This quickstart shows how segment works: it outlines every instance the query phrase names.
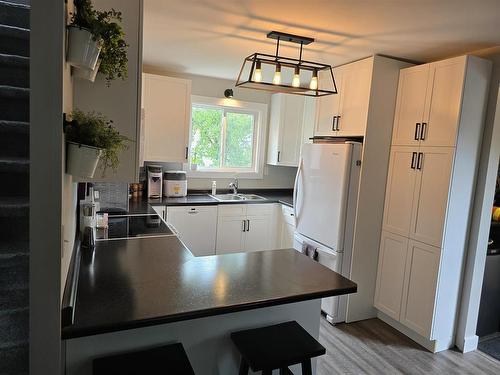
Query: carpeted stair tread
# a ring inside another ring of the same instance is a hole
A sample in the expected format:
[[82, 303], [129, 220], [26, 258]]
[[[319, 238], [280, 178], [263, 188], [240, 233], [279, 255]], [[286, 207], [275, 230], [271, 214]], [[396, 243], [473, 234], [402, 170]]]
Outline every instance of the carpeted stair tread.
[[0, 157], [0, 173], [25, 173], [29, 172], [29, 163], [30, 165], [29, 159], [25, 158], [17, 157], [4, 158]]
[[28, 100], [30, 91], [29, 88], [15, 87], [7, 85], [0, 85], [0, 101], [2, 98], [17, 99]]
[[21, 87], [25, 88], [29, 87], [29, 58], [23, 56], [4, 54], [0, 54], [0, 85], [16, 87]]
[[30, 32], [29, 29], [19, 27], [4, 25], [0, 24], [0, 53], [5, 54], [17, 55], [22, 56], [29, 56], [29, 36]]
[[[9, 241], [5, 240], [0, 242], [0, 258], [6, 256], [18, 254], [29, 254], [29, 241], [26, 237], [26, 239], [13, 239]], [[2, 306], [1, 302], [0, 306]]]
[[0, 120], [0, 134], [3, 132], [15, 132], [19, 134], [29, 134], [29, 122], [21, 121], [14, 121]]
[[15, 3], [7, 1], [0, 1], [0, 24], [20, 27], [25, 28], [29, 28], [30, 12], [30, 7], [27, 5]]
[[25, 197], [0, 197], [0, 218], [5, 217], [14, 217], [12, 218], [21, 217], [27, 217], [29, 214], [29, 199]]
[[[26, 254], [9, 254], [0, 256], [0, 295], [11, 290], [16, 290], [27, 289], [29, 284], [29, 256]], [[3, 312], [3, 305], [0, 311], [0, 316]]]

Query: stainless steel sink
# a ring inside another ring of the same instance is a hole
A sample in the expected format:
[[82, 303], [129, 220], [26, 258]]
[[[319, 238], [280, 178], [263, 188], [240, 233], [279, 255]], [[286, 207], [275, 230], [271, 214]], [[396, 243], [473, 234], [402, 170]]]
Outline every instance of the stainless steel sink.
[[254, 201], [265, 200], [267, 199], [263, 197], [255, 194], [214, 194], [216, 195], [211, 195], [209, 196], [213, 198], [220, 202], [242, 201]]

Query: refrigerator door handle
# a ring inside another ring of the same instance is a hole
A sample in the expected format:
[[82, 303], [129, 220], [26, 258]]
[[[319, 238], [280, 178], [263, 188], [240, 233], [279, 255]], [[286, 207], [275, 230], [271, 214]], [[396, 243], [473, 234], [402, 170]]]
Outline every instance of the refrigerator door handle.
[[298, 222], [297, 202], [298, 194], [298, 183], [301, 176], [301, 174], [303, 163], [303, 159], [301, 158], [299, 162], [299, 166], [297, 172], [294, 186], [293, 197], [293, 210], [294, 214], [295, 226], [297, 226]]

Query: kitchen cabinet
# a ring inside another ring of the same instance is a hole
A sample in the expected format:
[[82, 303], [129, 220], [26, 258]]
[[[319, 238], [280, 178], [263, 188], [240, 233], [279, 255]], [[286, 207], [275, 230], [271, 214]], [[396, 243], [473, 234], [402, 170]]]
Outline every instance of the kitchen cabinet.
[[229, 205], [220, 205], [218, 211], [216, 253], [218, 254], [240, 252], [247, 252], [272, 249], [276, 247], [276, 238], [274, 237], [276, 232], [276, 225], [275, 204], [233, 204]]
[[404, 69], [401, 70], [395, 116], [392, 144], [397, 145], [449, 146], [455, 146], [457, 138], [457, 131], [461, 113], [461, 103], [465, 77], [466, 55], [460, 57]]
[[380, 243], [380, 252], [378, 266], [378, 273], [380, 276], [377, 280], [374, 304], [378, 309], [394, 319], [399, 320], [400, 316], [401, 306], [403, 291], [408, 243], [408, 238], [383, 231]]
[[143, 74], [143, 115], [142, 127], [144, 144], [142, 148], [143, 152], [142, 160], [151, 161], [174, 162], [186, 162], [188, 157], [189, 132], [191, 113], [191, 81], [189, 80], [150, 74]]
[[217, 227], [217, 206], [179, 206], [177, 207], [167, 207], [166, 218], [167, 222], [177, 234], [180, 239], [195, 256], [215, 255], [215, 250]]
[[408, 251], [405, 269], [405, 280], [400, 321], [407, 326], [426, 338], [432, 338], [431, 331], [432, 327], [436, 294], [440, 255], [440, 248], [409, 240]]
[[281, 205], [281, 218], [280, 223], [281, 221], [280, 240], [280, 248], [293, 248], [294, 236], [295, 229], [296, 227], [295, 222], [295, 218], [293, 208], [285, 205]]
[[[435, 246], [441, 247], [447, 206], [451, 172], [453, 164], [453, 160], [455, 149], [450, 147], [420, 147], [414, 171], [415, 171], [416, 177], [413, 202], [414, 202], [411, 212], [411, 224], [409, 236], [410, 238]], [[405, 215], [405, 220], [409, 216]]]
[[384, 209], [383, 228], [388, 231], [398, 234], [408, 236], [411, 223], [411, 213], [413, 202], [416, 177], [416, 171], [415, 166], [418, 153], [414, 148], [406, 146], [394, 146], [391, 150], [387, 181], [385, 205]]
[[402, 331], [433, 352], [448, 349], [452, 342], [458, 314], [463, 266], [466, 254], [470, 213], [472, 208], [476, 174], [491, 67], [491, 62], [472, 56], [462, 56], [446, 60], [401, 70], [393, 129], [383, 220], [383, 233], [381, 237], [376, 288], [375, 307], [380, 311], [379, 317]]
[[271, 98], [270, 125], [268, 145], [268, 164], [274, 165], [291, 166], [298, 166], [302, 137], [304, 118], [305, 96], [286, 94], [274, 94]]
[[371, 83], [373, 68], [373, 57], [334, 68], [334, 75], [339, 93], [318, 98], [315, 136], [363, 136], [366, 129], [371, 87]]

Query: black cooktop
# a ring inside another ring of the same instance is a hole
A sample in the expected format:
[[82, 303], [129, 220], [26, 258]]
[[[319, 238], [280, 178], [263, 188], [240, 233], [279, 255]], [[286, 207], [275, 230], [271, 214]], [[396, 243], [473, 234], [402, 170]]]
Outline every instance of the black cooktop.
[[173, 235], [172, 231], [158, 215], [122, 215], [117, 216], [108, 216], [108, 228], [104, 229], [97, 229], [97, 240], [118, 239], [134, 238], [135, 237], [153, 237]]

